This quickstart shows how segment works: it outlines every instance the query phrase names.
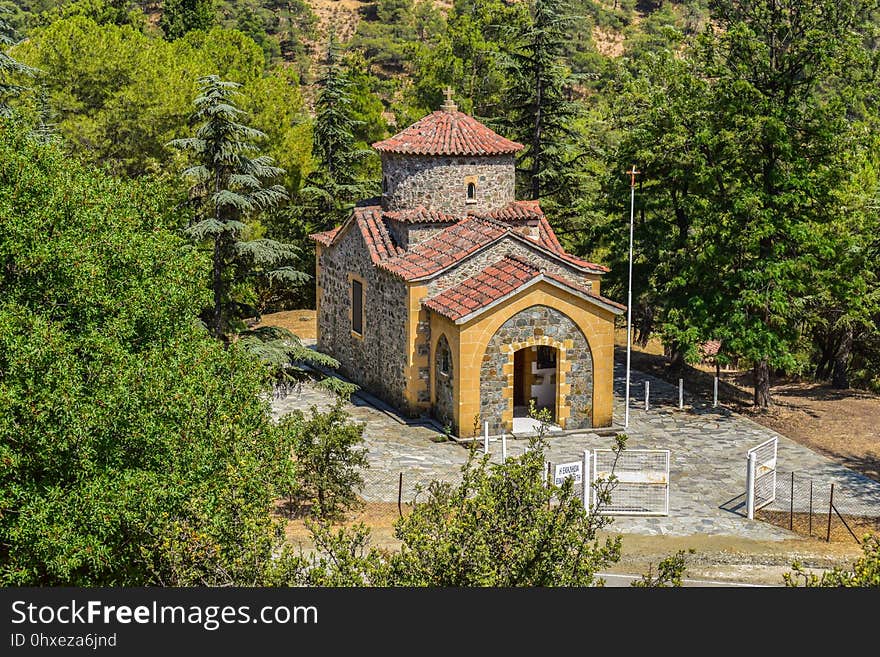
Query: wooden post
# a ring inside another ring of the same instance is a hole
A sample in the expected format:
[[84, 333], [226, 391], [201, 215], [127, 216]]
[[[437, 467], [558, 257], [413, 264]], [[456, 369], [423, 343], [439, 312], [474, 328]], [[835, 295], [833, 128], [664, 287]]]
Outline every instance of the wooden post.
[[399, 516], [402, 517], [402, 497], [403, 475], [402, 470], [399, 475], [398, 499], [398, 506]]
[[810, 481], [809, 507], [809, 536], [812, 537], [812, 520], [813, 498], [813, 484], [811, 479]]
[[832, 517], [833, 505], [834, 484], [832, 482], [830, 490], [829, 503], [826, 542], [830, 542], [831, 522]]
[[679, 377], [679, 410], [683, 410], [683, 379]]
[[794, 494], [794, 482], [795, 474], [793, 470], [791, 474], [790, 497], [790, 524], [789, 529], [793, 531], [793, 510], [794, 504], [793, 500]]

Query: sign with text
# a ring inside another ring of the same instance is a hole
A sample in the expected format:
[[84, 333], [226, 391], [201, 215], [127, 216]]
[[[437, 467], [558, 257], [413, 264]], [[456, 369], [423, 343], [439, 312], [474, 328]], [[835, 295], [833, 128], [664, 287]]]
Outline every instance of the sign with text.
[[555, 486], [561, 486], [564, 480], [568, 478], [574, 478], [574, 482], [578, 484], [582, 482], [583, 470], [583, 463], [579, 461], [565, 463], [555, 465], [554, 482]]

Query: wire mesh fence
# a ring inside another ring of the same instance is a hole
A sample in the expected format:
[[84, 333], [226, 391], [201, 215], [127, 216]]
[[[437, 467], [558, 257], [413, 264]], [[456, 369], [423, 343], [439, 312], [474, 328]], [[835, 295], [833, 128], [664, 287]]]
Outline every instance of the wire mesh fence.
[[403, 469], [397, 472], [385, 470], [374, 470], [368, 469], [361, 472], [364, 484], [358, 493], [363, 505], [358, 515], [367, 515], [371, 520], [392, 522], [398, 518], [411, 512], [414, 504], [427, 498], [429, 484], [433, 481], [440, 481], [455, 485], [461, 483], [461, 473], [457, 471], [440, 473], [412, 467]]
[[777, 472], [775, 499], [773, 503], [756, 512], [757, 518], [803, 535], [831, 542], [862, 542], [866, 535], [880, 534], [880, 495], [868, 493], [852, 485], [816, 479], [808, 475], [794, 472]]

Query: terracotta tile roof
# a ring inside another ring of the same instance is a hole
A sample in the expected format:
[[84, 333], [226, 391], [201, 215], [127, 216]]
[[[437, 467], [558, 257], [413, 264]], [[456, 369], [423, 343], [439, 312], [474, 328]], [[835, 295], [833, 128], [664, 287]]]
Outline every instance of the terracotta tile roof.
[[309, 235], [310, 238], [326, 246], [329, 246], [335, 238], [341, 228], [341, 226], [336, 227], [336, 228], [326, 231]]
[[502, 221], [510, 221], [534, 219], [539, 219], [544, 216], [538, 201], [515, 201], [502, 208], [489, 212], [485, 216]]
[[521, 287], [539, 277], [551, 280], [599, 302], [624, 311], [625, 306], [595, 294], [585, 287], [556, 274], [542, 270], [521, 258], [509, 254], [500, 260], [488, 266], [473, 276], [423, 302], [424, 307], [455, 321], [474, 313], [515, 292]]
[[721, 348], [721, 342], [717, 340], [709, 340], [700, 345], [700, 351], [704, 357], [712, 357], [717, 356]]
[[626, 306], [603, 296], [594, 293], [589, 289], [576, 283], [571, 281], [564, 277], [551, 272], [542, 272], [545, 277], [575, 290], [604, 304], [609, 305], [622, 311], [626, 311]]
[[509, 231], [509, 227], [497, 222], [481, 218], [469, 217], [447, 228], [436, 235], [416, 245], [398, 257], [383, 261], [379, 266], [408, 280], [429, 276], [462, 260], [482, 247], [494, 241]]
[[488, 305], [512, 292], [541, 273], [536, 267], [514, 256], [508, 255], [494, 264], [490, 265], [472, 277], [423, 302], [423, 306], [453, 320], [459, 319]]
[[[454, 216], [422, 207], [407, 211], [383, 212], [381, 205], [367, 205], [356, 207], [350, 220], [337, 229], [309, 236], [328, 247], [350, 221], [355, 222], [363, 235], [372, 263], [407, 280], [411, 280], [430, 276], [459, 262], [475, 252], [508, 234], [541, 248], [564, 261], [581, 268], [602, 272], [610, 271], [606, 267], [589, 262], [568, 254], [560, 244], [537, 201], [516, 201], [505, 207], [482, 216], [471, 215], [460, 219]], [[397, 245], [388, 227], [386, 218], [393, 218], [399, 221], [432, 223], [457, 222], [406, 251]], [[534, 239], [514, 229], [517, 219], [538, 219], [538, 239]]]
[[433, 112], [394, 136], [388, 139], [374, 143], [373, 147], [379, 151], [415, 155], [472, 155], [476, 156], [514, 153], [522, 149], [522, 145], [502, 137], [472, 117], [459, 111], [447, 109]]
[[383, 261], [400, 256], [404, 251], [394, 241], [383, 218], [381, 206], [368, 206], [364, 207], [355, 207], [354, 212], [354, 220], [360, 229], [372, 261], [376, 266], [382, 266]]
[[564, 248], [560, 243], [546, 217], [542, 213], [539, 225], [539, 242], [543, 247], [552, 252], [566, 261], [581, 267], [595, 269], [604, 272], [611, 271], [608, 267], [587, 261], [567, 253]]
[[454, 222], [459, 219], [455, 216], [438, 210], [425, 208], [423, 205], [413, 209], [385, 212], [385, 216], [404, 223], [437, 223]]

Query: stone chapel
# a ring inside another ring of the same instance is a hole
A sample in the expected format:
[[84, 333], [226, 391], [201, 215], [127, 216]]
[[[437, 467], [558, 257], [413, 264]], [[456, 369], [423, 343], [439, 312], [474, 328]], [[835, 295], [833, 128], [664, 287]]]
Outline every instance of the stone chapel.
[[491, 434], [512, 430], [514, 417], [527, 416], [530, 401], [549, 410], [555, 424], [565, 429], [610, 426], [612, 420], [614, 319], [625, 307], [600, 295], [600, 279], [608, 269], [565, 252], [537, 202], [515, 199], [514, 158], [522, 145], [502, 137], [463, 112], [448, 98], [441, 108], [391, 138], [373, 144], [382, 162], [382, 196], [359, 204], [341, 226], [312, 236], [316, 243], [317, 348], [339, 360], [342, 374], [411, 417], [431, 415], [461, 438], [476, 434], [488, 420]]

